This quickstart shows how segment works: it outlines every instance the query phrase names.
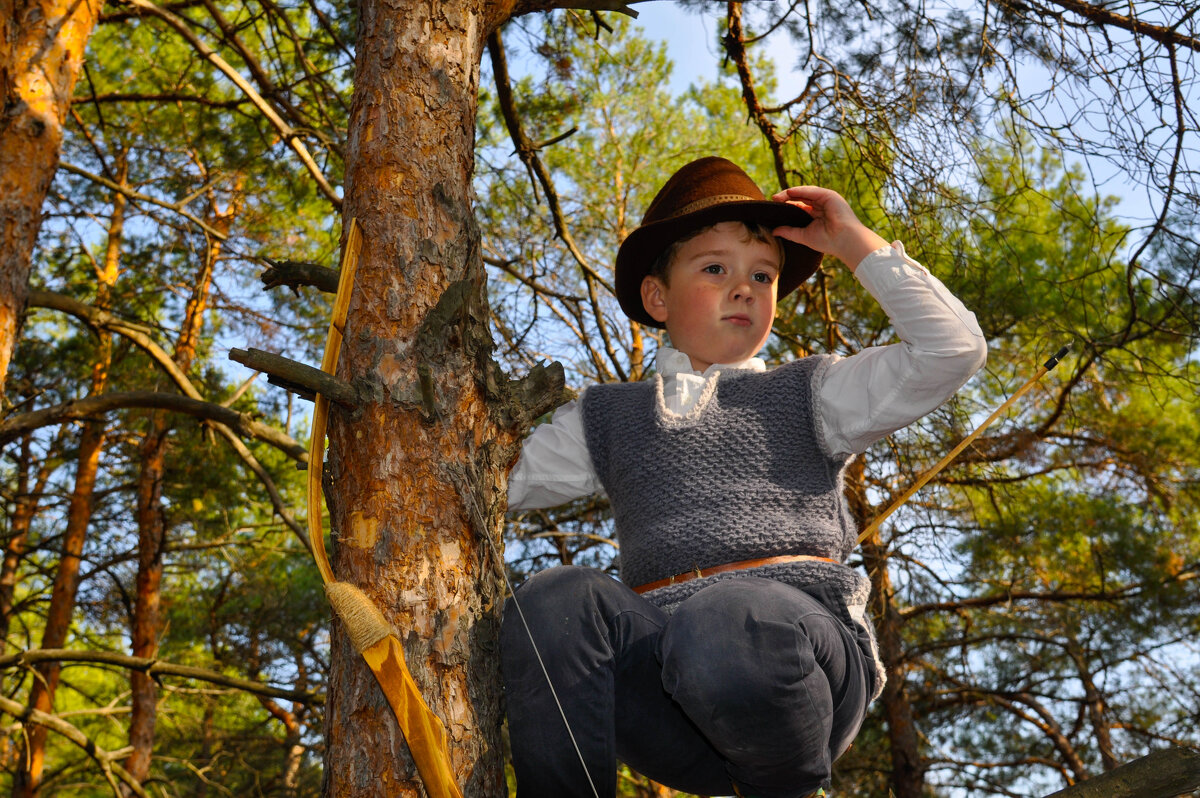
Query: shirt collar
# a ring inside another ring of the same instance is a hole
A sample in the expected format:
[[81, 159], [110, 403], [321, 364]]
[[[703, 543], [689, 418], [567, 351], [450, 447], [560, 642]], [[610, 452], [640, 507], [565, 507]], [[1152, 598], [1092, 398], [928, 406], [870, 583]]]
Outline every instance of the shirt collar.
[[747, 370], [761, 372], [766, 370], [766, 365], [764, 359], [753, 357], [740, 362], [725, 364], [714, 364], [710, 366], [702, 373], [696, 371], [692, 368], [689, 356], [682, 352], [666, 346], [658, 348], [655, 358], [656, 370], [666, 379], [684, 375], [700, 376], [706, 378], [719, 371], [728, 370]]

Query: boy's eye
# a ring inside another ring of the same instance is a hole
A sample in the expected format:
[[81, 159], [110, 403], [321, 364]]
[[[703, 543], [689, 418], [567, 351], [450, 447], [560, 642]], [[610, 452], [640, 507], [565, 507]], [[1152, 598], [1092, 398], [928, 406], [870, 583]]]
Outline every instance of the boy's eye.
[[724, 267], [719, 264], [710, 264], [704, 267], [704, 271], [711, 274], [719, 274], [724, 271]]
[[766, 272], [758, 272], [754, 274], [753, 279], [758, 282], [765, 284], [771, 284], [774, 280], [774, 275]]

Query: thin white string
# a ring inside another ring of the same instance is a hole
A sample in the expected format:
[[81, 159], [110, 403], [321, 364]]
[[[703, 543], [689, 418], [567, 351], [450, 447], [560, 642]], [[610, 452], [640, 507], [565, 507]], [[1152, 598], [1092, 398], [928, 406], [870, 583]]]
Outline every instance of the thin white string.
[[[468, 484], [459, 484], [460, 493], [464, 494], [470, 503], [472, 512], [476, 517], [475, 524], [479, 533], [485, 540], [496, 559], [501, 574], [546, 681], [559, 713], [595, 798], [599, 798], [599, 794], [559, 698], [516, 595], [511, 581], [508, 577], [502, 555], [488, 532], [484, 517]], [[455, 482], [460, 482], [456, 477]]]

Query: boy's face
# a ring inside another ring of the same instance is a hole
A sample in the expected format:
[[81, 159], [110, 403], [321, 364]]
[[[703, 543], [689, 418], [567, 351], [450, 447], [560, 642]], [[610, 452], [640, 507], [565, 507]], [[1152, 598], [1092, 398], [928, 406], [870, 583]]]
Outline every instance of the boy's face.
[[715, 363], [734, 363], [753, 357], [764, 346], [774, 320], [781, 253], [777, 246], [755, 239], [741, 222], [722, 222], [684, 242], [669, 265], [667, 279], [649, 275], [642, 282], [642, 301], [649, 315], [666, 326], [673, 346], [690, 357], [693, 369], [702, 371]]

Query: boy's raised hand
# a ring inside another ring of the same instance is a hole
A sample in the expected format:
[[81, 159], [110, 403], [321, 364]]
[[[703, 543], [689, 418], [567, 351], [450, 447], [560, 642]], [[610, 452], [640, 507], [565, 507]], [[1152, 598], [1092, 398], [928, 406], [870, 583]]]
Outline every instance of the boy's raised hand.
[[807, 227], [782, 226], [773, 230], [774, 235], [802, 244], [820, 252], [831, 254], [843, 261], [852, 272], [866, 255], [888, 244], [886, 240], [862, 224], [846, 200], [835, 191], [817, 186], [799, 186], [789, 188], [774, 195], [773, 200], [787, 203], [807, 211], [814, 219]]

